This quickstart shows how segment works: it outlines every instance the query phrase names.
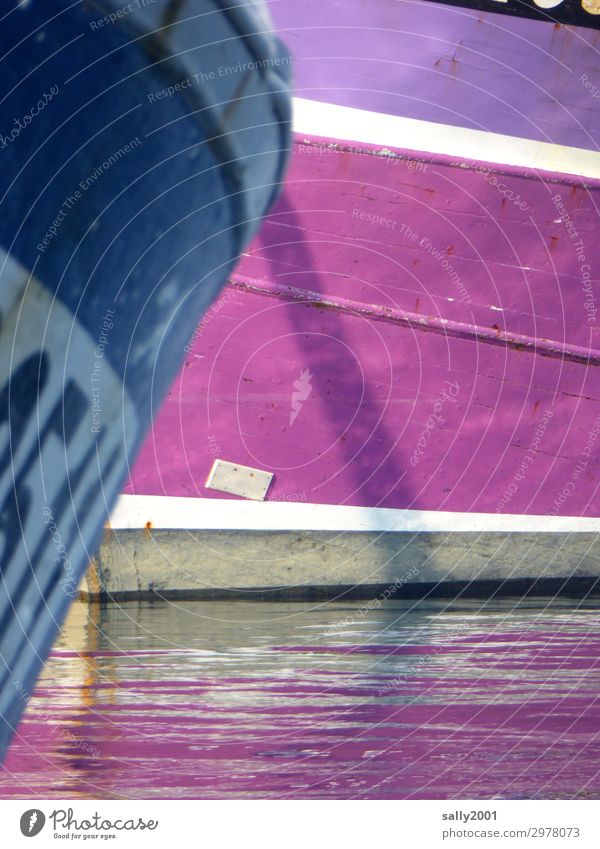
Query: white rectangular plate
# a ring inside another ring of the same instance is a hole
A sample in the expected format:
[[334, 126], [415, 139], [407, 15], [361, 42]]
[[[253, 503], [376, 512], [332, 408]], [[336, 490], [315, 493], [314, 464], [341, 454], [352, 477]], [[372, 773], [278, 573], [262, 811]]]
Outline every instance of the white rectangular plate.
[[263, 501], [273, 478], [273, 473], [258, 469], [217, 459], [214, 462], [210, 473], [205, 484], [206, 488], [228, 493], [257, 501]]

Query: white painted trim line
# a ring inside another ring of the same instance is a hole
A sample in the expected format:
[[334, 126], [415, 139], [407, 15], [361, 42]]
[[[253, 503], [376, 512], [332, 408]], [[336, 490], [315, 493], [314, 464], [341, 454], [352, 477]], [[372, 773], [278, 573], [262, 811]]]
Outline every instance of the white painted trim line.
[[600, 152], [454, 126], [370, 111], [300, 98], [293, 98], [293, 130], [300, 135], [324, 137], [388, 148], [406, 149], [420, 153], [448, 155], [466, 160], [547, 171], [596, 179], [600, 179]]
[[408, 532], [521, 532], [600, 533], [600, 518], [537, 516], [409, 510], [282, 502], [259, 502], [240, 500], [161, 496], [121, 495], [110, 521], [112, 529], [144, 529], [149, 521], [151, 529], [191, 530], [323, 531], [342, 532], [346, 531], [369, 532], [403, 531]]

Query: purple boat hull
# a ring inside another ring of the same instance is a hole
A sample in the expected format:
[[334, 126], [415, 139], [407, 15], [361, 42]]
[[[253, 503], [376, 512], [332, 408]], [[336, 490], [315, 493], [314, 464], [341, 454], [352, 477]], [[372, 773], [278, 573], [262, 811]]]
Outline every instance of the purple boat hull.
[[296, 96], [366, 110], [565, 145], [596, 150], [600, 139], [600, 111], [597, 107], [599, 31], [494, 14], [419, 0], [380, 0], [366, 4], [356, 0], [322, 3], [318, 0], [271, 2], [269, 6], [276, 27], [294, 55]]
[[[600, 457], [595, 443], [600, 426], [599, 328], [589, 321], [578, 258], [564, 225], [554, 223], [558, 195], [592, 253], [595, 241], [585, 209], [600, 202], [599, 188], [554, 181], [551, 186], [522, 175], [504, 175], [505, 182], [530, 205], [527, 213], [507, 202], [479, 171], [438, 162], [421, 163], [333, 151], [323, 156], [298, 152], [307, 144], [297, 142], [285, 198], [276, 207], [224, 296], [212, 307], [189, 347], [185, 366], [157, 420], [126, 492], [151, 495], [205, 496], [204, 484], [215, 453], [276, 472], [268, 498], [286, 500], [297, 492], [304, 501], [361, 506], [484, 512], [506, 509], [501, 496], [517, 476], [508, 512], [549, 514], [575, 468], [581, 473], [560, 515], [599, 516]], [[309, 391], [292, 422], [294, 384], [307, 369]]]
[[[600, 522], [600, 352], [597, 217], [600, 204], [600, 155], [595, 151], [600, 122], [591, 83], [598, 32], [420, 2], [416, 19], [413, 3], [344, 4], [344, 25], [337, 4], [322, 8], [311, 2], [274, 4], [275, 22], [296, 53], [296, 139], [284, 193], [222, 295], [185, 346], [186, 360], [132, 473], [101, 554], [95, 579], [107, 592], [133, 591], [133, 577], [115, 576], [119, 554], [149, 567], [135, 578], [139, 590], [216, 588], [221, 570], [226, 587], [337, 586], [484, 580], [597, 578]], [[240, 475], [260, 476], [263, 471], [273, 475], [264, 496], [240, 487]], [[372, 573], [365, 575], [366, 552], [388, 535]], [[286, 576], [282, 566], [294, 539], [300, 552]], [[179, 571], [200, 559], [199, 576], [183, 580]], [[232, 531], [240, 532], [235, 555], [222, 554]], [[307, 553], [311, 544], [327, 551], [321, 566]], [[241, 576], [239, 560], [253, 563], [254, 574]], [[331, 546], [332, 535], [350, 546], [337, 553]], [[263, 533], [266, 549], [256, 552], [256, 538]], [[475, 563], [471, 572], [462, 565], [465, 555]], [[216, 571], [201, 573], [208, 559]], [[519, 543], [508, 557], [498, 552]], [[245, 504], [235, 494], [258, 499]]]

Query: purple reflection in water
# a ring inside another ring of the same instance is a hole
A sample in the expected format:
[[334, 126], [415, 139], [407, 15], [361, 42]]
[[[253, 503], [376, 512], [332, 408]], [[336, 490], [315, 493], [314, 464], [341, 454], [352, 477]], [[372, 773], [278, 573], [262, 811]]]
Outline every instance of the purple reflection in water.
[[388, 603], [368, 612], [358, 603], [309, 606], [296, 604], [202, 603], [75, 607], [29, 706], [0, 778], [0, 798], [48, 797], [77, 798], [491, 798], [600, 798], [600, 668], [600, 624], [594, 605], [540, 603], [516, 606], [514, 601], [483, 608], [475, 603]]

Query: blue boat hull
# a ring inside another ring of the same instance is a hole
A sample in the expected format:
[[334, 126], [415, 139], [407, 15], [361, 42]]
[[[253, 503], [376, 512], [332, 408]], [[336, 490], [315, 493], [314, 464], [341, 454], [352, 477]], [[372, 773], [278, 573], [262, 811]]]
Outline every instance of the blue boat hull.
[[38, 672], [101, 533], [102, 527], [156, 410], [176, 372], [199, 317], [215, 297], [278, 190], [288, 151], [289, 103], [286, 51], [265, 25], [261, 10], [208, 0], [136, 2], [124, 7], [103, 1], [65, 8], [62, 2], [47, 0], [16, 8], [3, 20], [0, 84], [0, 314], [3, 328], [0, 337], [0, 529], [2, 550], [0, 596], [0, 755], [5, 750]]

